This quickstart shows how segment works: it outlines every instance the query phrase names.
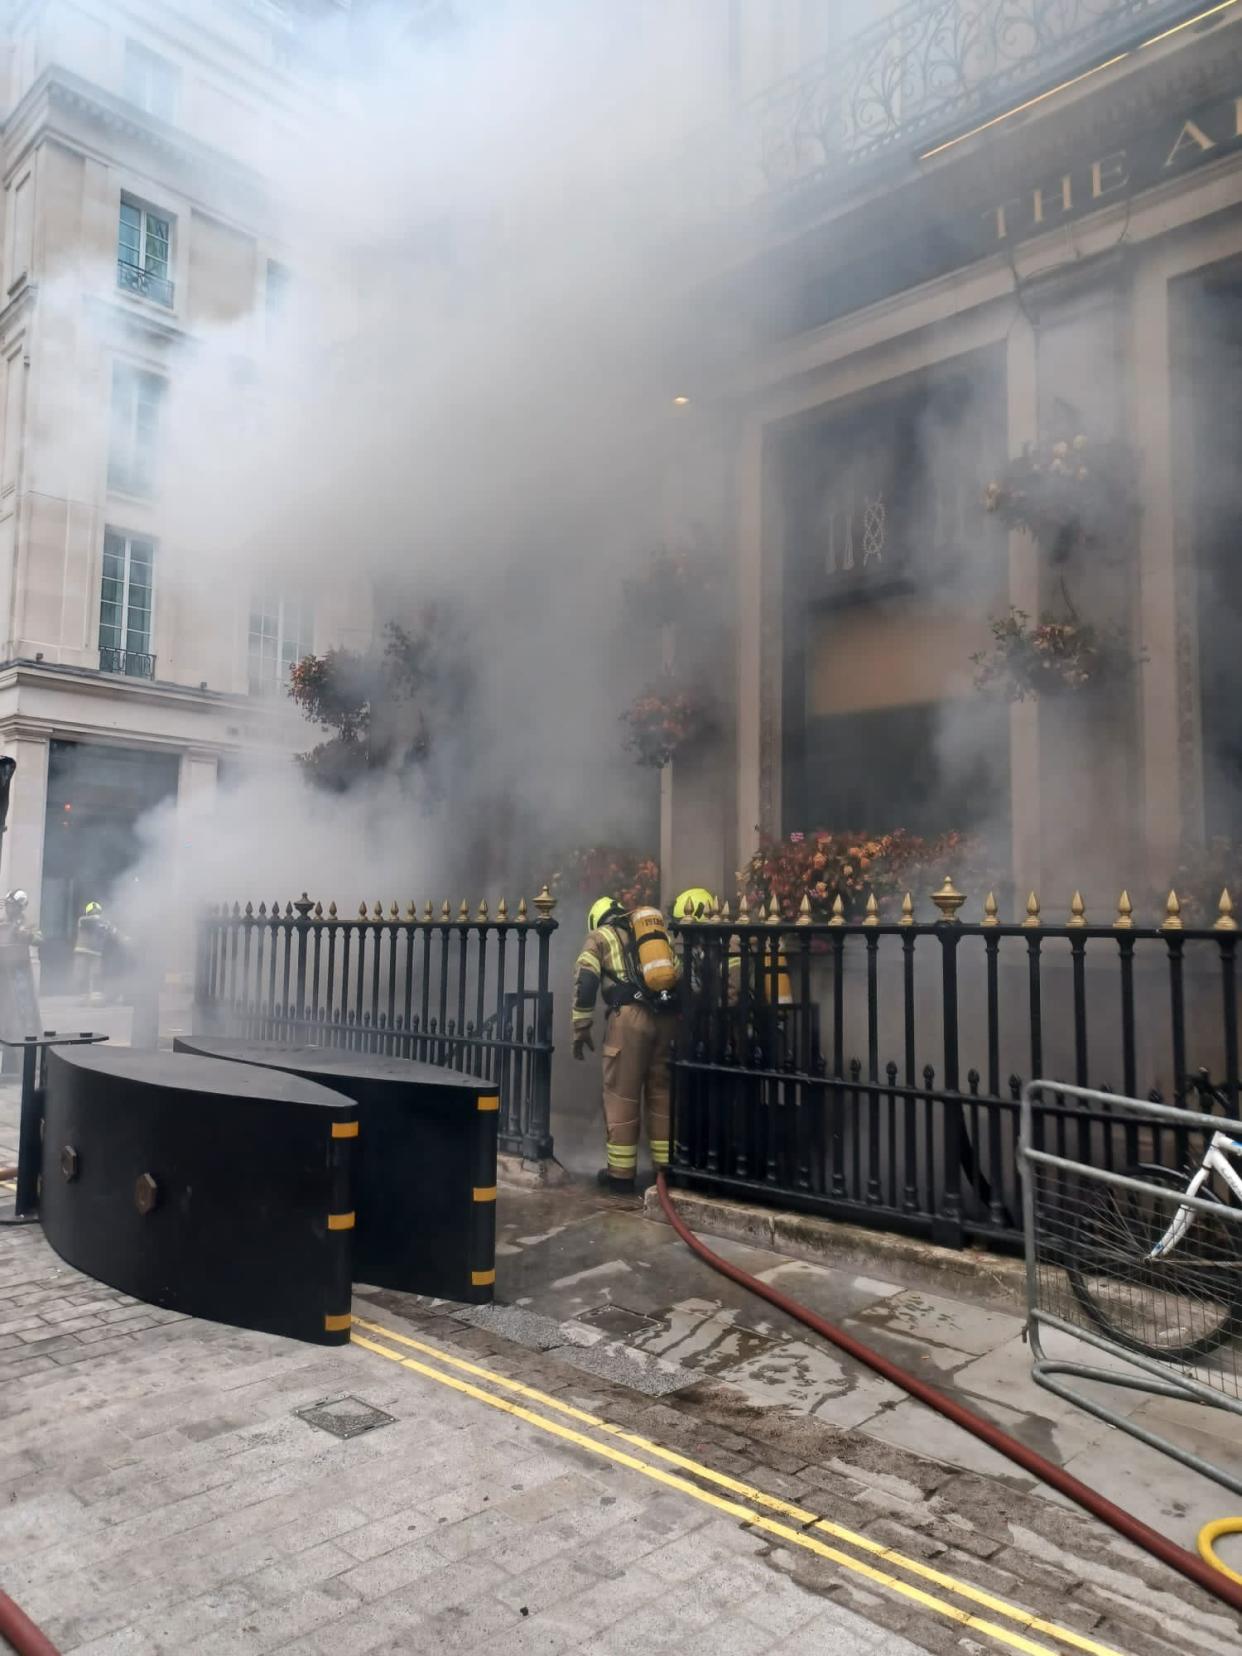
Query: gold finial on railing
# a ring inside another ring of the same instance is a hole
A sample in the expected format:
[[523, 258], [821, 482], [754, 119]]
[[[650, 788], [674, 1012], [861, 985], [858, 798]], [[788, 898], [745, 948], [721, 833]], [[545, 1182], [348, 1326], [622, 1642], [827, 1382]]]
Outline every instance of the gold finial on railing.
[[809, 926], [812, 922], [811, 908], [809, 894], [803, 894], [799, 908], [799, 914], [797, 922], [798, 926]]
[[373, 917], [377, 924], [382, 920], [384, 912], [382, 903], [379, 899], [374, 902]]
[[528, 920], [527, 902], [524, 896], [519, 900], [516, 920], [520, 924], [526, 924]]
[[1042, 925], [1039, 898], [1033, 889], [1029, 894], [1026, 904], [1026, 918], [1021, 924], [1027, 928], [1037, 928]]
[[1113, 928], [1118, 930], [1133, 929], [1132, 909], [1132, 903], [1127, 890], [1123, 889], [1119, 897], [1117, 907], [1117, 916], [1113, 924]]
[[399, 919], [399, 907], [396, 900], [390, 901], [389, 916], [390, 920], [395, 921]]
[[865, 909], [864, 926], [879, 926], [879, 915], [878, 904], [874, 892], [870, 892], [866, 902]]
[[469, 906], [467, 900], [463, 898], [459, 904], [458, 919], [459, 923], [466, 923], [469, 919]]
[[1224, 931], [1234, 931], [1238, 929], [1236, 921], [1233, 917], [1234, 905], [1228, 889], [1223, 888], [1218, 906], [1219, 910], [1219, 917], [1215, 923], [1213, 929]]
[[336, 920], [338, 915], [337, 905], [334, 900], [330, 900], [328, 911], [328, 916], [330, 920]]
[[432, 900], [427, 899], [424, 906], [423, 919], [423, 923], [431, 923], [433, 919], [433, 905]]
[[776, 926], [782, 924], [782, 917], [779, 903], [774, 894], [770, 902], [768, 913], [766, 919], [766, 923], [771, 926]]
[[323, 920], [324, 913], [321, 901], [317, 901], [314, 910], [314, 918], [317, 920]]
[[719, 913], [717, 918], [723, 922], [727, 922], [731, 920], [730, 905], [726, 898], [721, 904]]
[[365, 921], [368, 917], [368, 910], [365, 901], [360, 903], [358, 912], [360, 919]]
[[839, 891], [833, 899], [831, 914], [829, 925], [836, 927], [842, 927], [846, 925], [843, 900]]
[[1184, 930], [1181, 918], [1181, 904], [1174, 890], [1170, 890], [1166, 903], [1166, 918], [1162, 923], [1160, 929], [1166, 931]]
[[417, 904], [415, 900], [411, 899], [407, 902], [406, 917], [407, 922], [412, 922], [417, 920]]
[[498, 903], [497, 914], [497, 920], [502, 923], [507, 923], [508, 919], [508, 911], [507, 900], [502, 896]]
[[253, 915], [253, 907], [252, 903], [248, 901], [245, 907], [245, 914], [247, 918], [251, 918]]
[[488, 905], [486, 899], [482, 899], [479, 905], [476, 918], [478, 922], [483, 923], [487, 922], [489, 915]]
[[551, 920], [557, 901], [551, 892], [546, 881], [534, 900], [534, 905], [538, 913], [541, 923]]
[[443, 902], [440, 917], [442, 922], [448, 922], [451, 917], [451, 904], [450, 899], [446, 898]]
[[998, 910], [998, 904], [994, 892], [989, 892], [985, 898], [984, 907], [984, 917], [981, 924], [986, 927], [995, 927], [999, 925]]
[[1085, 904], [1080, 891], [1075, 891], [1072, 897], [1070, 908], [1070, 917], [1066, 924], [1073, 928], [1084, 928], [1087, 924], [1085, 913]]
[[739, 924], [750, 924], [750, 919], [748, 899], [744, 892], [739, 898], [738, 911], [737, 917]]
[[962, 907], [966, 900], [965, 896], [954, 887], [951, 877], [947, 876], [941, 888], [932, 894], [932, 901], [940, 911], [943, 922], [956, 922], [958, 910]]
[[904, 926], [913, 926], [915, 922], [912, 893], [908, 891], [903, 896], [901, 907], [901, 914], [898, 924]]

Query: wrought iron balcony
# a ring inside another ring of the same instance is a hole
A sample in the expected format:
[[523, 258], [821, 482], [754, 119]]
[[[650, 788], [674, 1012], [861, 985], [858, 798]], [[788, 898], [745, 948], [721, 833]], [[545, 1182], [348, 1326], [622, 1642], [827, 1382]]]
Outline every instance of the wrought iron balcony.
[[740, 190], [749, 200], [802, 188], [831, 172], [897, 149], [922, 150], [994, 116], [1035, 95], [1141, 46], [1172, 26], [1206, 10], [1206, 0], [932, 0], [908, 0], [824, 59], [772, 87], [742, 111]]
[[172, 309], [174, 297], [174, 284], [168, 279], [154, 275], [138, 265], [118, 260], [118, 286]]
[[155, 676], [156, 657], [153, 653], [133, 651], [121, 648], [100, 646], [100, 671], [104, 673], [153, 680]]

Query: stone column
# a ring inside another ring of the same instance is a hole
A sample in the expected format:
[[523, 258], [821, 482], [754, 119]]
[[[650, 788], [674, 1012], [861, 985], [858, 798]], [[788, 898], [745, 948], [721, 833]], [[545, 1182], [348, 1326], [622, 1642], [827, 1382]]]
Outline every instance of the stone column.
[[714, 742], [664, 767], [661, 783], [661, 898], [666, 907], [681, 890], [700, 885], [733, 902], [733, 869], [728, 867], [730, 826], [726, 811], [727, 768], [731, 752], [724, 743]]
[[50, 741], [47, 735], [24, 732], [0, 741], [0, 751], [17, 760], [17, 768], [12, 782], [7, 827], [0, 856], [0, 892], [16, 888], [24, 889], [29, 895], [28, 924], [38, 926], [42, 889]]

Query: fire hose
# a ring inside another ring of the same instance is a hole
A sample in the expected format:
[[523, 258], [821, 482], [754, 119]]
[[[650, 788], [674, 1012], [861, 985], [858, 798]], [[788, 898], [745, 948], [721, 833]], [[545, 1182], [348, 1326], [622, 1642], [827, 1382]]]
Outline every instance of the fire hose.
[[11, 1598], [0, 1588], [0, 1638], [15, 1650], [18, 1656], [60, 1656], [56, 1648]]
[[782, 1292], [715, 1254], [692, 1232], [676, 1210], [669, 1195], [664, 1171], [657, 1174], [657, 1193], [663, 1213], [680, 1239], [710, 1267], [772, 1304], [853, 1358], [1054, 1488], [1122, 1535], [1238, 1612], [1242, 1612], [1242, 1576], [1222, 1567], [1211, 1553], [1211, 1543], [1219, 1534], [1232, 1533], [1239, 1520], [1227, 1519], [1206, 1527], [1200, 1538], [1201, 1551], [1206, 1545], [1209, 1556], [1201, 1557], [1178, 1545], [1095, 1491], [1061, 1467], [1032, 1450], [978, 1414], [927, 1384]]

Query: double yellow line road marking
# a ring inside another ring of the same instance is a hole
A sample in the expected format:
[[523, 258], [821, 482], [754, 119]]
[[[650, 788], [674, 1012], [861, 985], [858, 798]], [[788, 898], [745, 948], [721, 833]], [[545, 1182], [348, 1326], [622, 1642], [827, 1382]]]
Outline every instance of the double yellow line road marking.
[[[1067, 1650], [1093, 1656], [1123, 1656], [1113, 1648], [1056, 1624], [871, 1539], [527, 1385], [404, 1334], [354, 1316], [352, 1340], [358, 1346], [562, 1440], [687, 1495], [755, 1529], [835, 1563], [847, 1571], [920, 1606], [927, 1613], [962, 1625], [1008, 1649], [1034, 1656], [1063, 1656]], [[830, 1545], [822, 1535], [853, 1550]]]

